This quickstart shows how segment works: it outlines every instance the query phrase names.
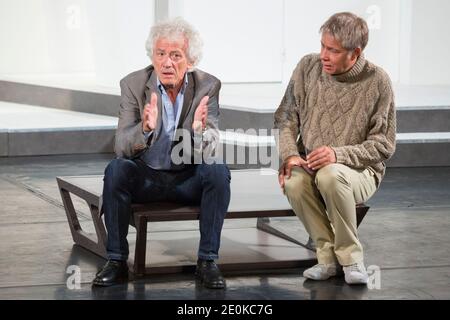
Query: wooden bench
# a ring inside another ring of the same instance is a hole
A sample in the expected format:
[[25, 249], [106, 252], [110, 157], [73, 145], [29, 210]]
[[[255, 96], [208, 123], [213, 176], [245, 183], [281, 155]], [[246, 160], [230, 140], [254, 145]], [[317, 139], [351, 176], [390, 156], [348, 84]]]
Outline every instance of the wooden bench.
[[[311, 249], [309, 245], [273, 227], [270, 221], [270, 217], [296, 216], [279, 188], [276, 171], [268, 169], [256, 170], [240, 170], [232, 171], [231, 188], [231, 200], [226, 219], [258, 218], [256, 226], [259, 232], [268, 233], [292, 242], [304, 248]], [[107, 236], [102, 216], [102, 198], [103, 176], [67, 176], [56, 178], [68, 220], [73, 239], [75, 243], [105, 258]], [[149, 222], [195, 220], [199, 219], [199, 207], [187, 206], [171, 203], [151, 203], [147, 204], [133, 204], [130, 224], [136, 228], [136, 237], [134, 262], [129, 269], [137, 275], [157, 273], [169, 273], [180, 272], [193, 268], [193, 265], [155, 266], [157, 267], [146, 266], [147, 226]], [[237, 263], [219, 264], [223, 270], [253, 270], [258, 269], [307, 267], [316, 263], [315, 254], [310, 250], [305, 259], [293, 259], [278, 261], [239, 262]], [[82, 229], [74, 205], [72, 194], [82, 199], [88, 204], [95, 229], [96, 237]], [[360, 204], [357, 208], [358, 226], [368, 210], [367, 206]]]

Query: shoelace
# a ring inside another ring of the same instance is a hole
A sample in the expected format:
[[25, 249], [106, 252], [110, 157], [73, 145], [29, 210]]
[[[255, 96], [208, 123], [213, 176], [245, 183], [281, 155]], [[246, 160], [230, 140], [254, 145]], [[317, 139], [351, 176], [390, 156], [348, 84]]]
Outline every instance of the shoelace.
[[350, 268], [350, 272], [356, 271], [357, 272], [361, 272], [363, 271], [359, 268], [358, 264], [353, 264], [355, 265], [351, 265]]
[[328, 266], [324, 264], [317, 264], [315, 265], [311, 268], [316, 269], [320, 269], [320, 271], [324, 271], [330, 269], [330, 266]]
[[314, 270], [315, 268], [322, 269], [326, 269], [326, 266], [323, 264], [315, 264], [317, 265], [313, 266]]

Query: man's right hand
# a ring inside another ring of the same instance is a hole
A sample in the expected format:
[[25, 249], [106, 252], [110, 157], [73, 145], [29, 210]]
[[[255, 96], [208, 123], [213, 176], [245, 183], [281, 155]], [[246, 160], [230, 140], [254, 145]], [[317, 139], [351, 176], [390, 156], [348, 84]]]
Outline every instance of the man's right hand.
[[145, 132], [149, 132], [155, 129], [158, 115], [157, 101], [157, 97], [156, 93], [152, 93], [150, 103], [148, 103], [144, 106], [143, 119], [142, 126], [143, 124], [143, 131]]
[[292, 169], [294, 166], [299, 167], [306, 167], [307, 169], [307, 163], [304, 159], [299, 156], [291, 156], [286, 159], [282, 165], [279, 170], [278, 178], [279, 182], [281, 188], [284, 189], [285, 181], [286, 178], [290, 178]]

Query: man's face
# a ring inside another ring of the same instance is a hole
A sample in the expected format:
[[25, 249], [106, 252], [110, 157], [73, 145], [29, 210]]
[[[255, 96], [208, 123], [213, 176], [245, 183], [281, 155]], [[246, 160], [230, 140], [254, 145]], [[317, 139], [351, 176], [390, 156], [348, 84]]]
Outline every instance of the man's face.
[[154, 45], [152, 60], [155, 70], [161, 83], [168, 89], [173, 89], [181, 87], [186, 71], [193, 66], [188, 60], [186, 53], [187, 49], [187, 41], [183, 38], [175, 40], [169, 40], [165, 38], [159, 38]]
[[342, 47], [341, 43], [328, 33], [323, 33], [321, 40], [321, 49], [320, 56], [324, 71], [328, 74], [333, 75], [341, 74], [349, 70], [353, 66], [356, 61], [358, 57], [359, 48], [352, 51], [350, 51]]

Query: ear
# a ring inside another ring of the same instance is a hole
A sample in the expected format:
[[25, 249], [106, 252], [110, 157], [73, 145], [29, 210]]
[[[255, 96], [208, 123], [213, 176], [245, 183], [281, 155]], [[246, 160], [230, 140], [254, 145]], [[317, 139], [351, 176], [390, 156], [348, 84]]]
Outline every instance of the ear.
[[362, 51], [360, 47], [358, 47], [354, 49], [352, 53], [351, 59], [353, 60], [357, 60], [357, 59], [361, 54]]
[[189, 62], [188, 61], [187, 68], [188, 66], [188, 70], [192, 70], [193, 68], [193, 63]]

